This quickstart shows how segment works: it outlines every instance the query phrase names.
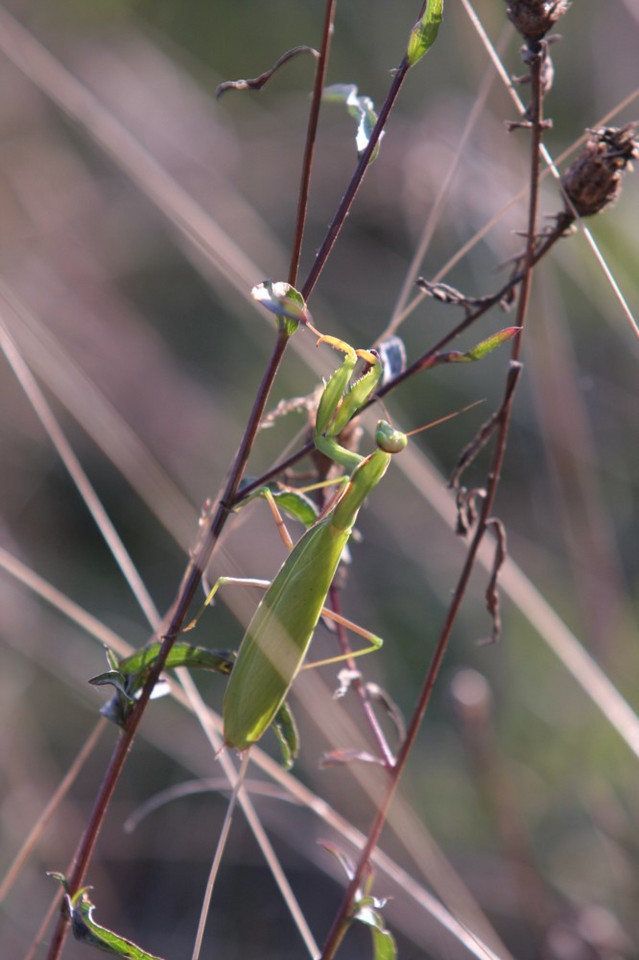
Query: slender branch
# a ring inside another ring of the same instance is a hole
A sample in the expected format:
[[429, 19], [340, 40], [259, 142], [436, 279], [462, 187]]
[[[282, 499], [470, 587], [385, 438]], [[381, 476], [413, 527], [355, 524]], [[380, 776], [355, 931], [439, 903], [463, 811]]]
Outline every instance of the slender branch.
[[[372, 735], [376, 742], [382, 762], [388, 771], [392, 770], [395, 764], [395, 758], [377, 717], [366, 686], [363, 681], [354, 658], [349, 657], [345, 662], [345, 667], [357, 674], [354, 678], [351, 685], [358, 698]], [[343, 654], [348, 654], [351, 649], [344, 625], [337, 621], [335, 625], [338, 642]], [[341, 614], [341, 608], [338, 590], [334, 583], [329, 592], [330, 606], [336, 613]]]
[[309, 117], [298, 200], [296, 226], [291, 254], [288, 281], [292, 286], [296, 286], [307, 212], [312, 168], [319, 116], [331, 42], [336, 5], [336, 0], [327, 0], [320, 55], [317, 66], [311, 106]]
[[301, 289], [304, 299], [308, 300], [317, 282], [347, 217], [352, 204], [364, 178], [368, 165], [380, 139], [389, 115], [395, 103], [409, 68], [406, 55], [394, 73], [392, 82], [367, 145], [360, 159], [316, 256], [310, 271]]
[[[81, 887], [113, 793], [153, 688], [163, 668], [172, 646], [182, 626], [222, 529], [237, 498], [237, 494], [270, 392], [290, 335], [281, 324], [273, 352], [255, 400], [251, 414], [215, 514], [209, 518], [182, 579], [178, 592], [166, 619], [168, 623], [160, 652], [128, 721], [116, 744], [83, 836], [80, 841], [67, 878], [72, 895]], [[315, 78], [314, 90], [309, 120], [298, 204], [298, 214], [290, 265], [290, 281], [293, 285], [296, 279], [307, 211], [310, 180], [319, 113], [333, 26], [336, 0], [327, 0], [321, 51]], [[48, 960], [58, 960], [69, 925], [68, 916], [61, 910], [48, 953]]]
[[[436, 364], [438, 355], [444, 347], [450, 343], [482, 316], [499, 303], [519, 285], [523, 283], [527, 270], [527, 266], [516, 273], [495, 293], [483, 299], [480, 305], [466, 315], [464, 319], [403, 371], [382, 387], [376, 394], [376, 398], [381, 398], [393, 390], [400, 384], [415, 374]], [[533, 251], [531, 265], [535, 266], [551, 249], [558, 240], [563, 236], [576, 218], [565, 210], [557, 215], [556, 225], [544, 237], [542, 241]], [[520, 338], [516, 338], [516, 344]]]

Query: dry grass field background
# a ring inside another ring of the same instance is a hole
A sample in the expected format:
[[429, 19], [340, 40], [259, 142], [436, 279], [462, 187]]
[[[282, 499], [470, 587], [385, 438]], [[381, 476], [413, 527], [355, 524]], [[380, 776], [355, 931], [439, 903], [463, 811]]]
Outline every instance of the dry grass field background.
[[[144, 644], [176, 595], [205, 501], [220, 494], [274, 342], [272, 319], [249, 296], [255, 283], [287, 278], [315, 60], [305, 55], [290, 62], [259, 92], [214, 94], [220, 81], [258, 75], [295, 44], [320, 45], [324, 5], [278, 0], [91, 0], [33, 0], [0, 6], [0, 561], [0, 862], [4, 878], [0, 957], [46, 957], [52, 924], [29, 953], [56, 890], [46, 871], [68, 869], [119, 732], [108, 724], [46, 824], [39, 820], [96, 724], [108, 693], [86, 681], [106, 669], [103, 644]], [[490, 956], [556, 960], [617, 960], [638, 956], [639, 652], [637, 634], [639, 444], [637, 386], [639, 282], [639, 180], [629, 171], [618, 203], [558, 242], [535, 270], [518, 389], [495, 511], [508, 533], [508, 558], [501, 575], [502, 629], [498, 644], [480, 644], [493, 628], [483, 600], [493, 548], [481, 554], [381, 842], [374, 887], [402, 959]], [[364, 348], [394, 329], [412, 362], [464, 317], [459, 308], [417, 295], [417, 274], [481, 298], [501, 287], [525, 241], [531, 132], [505, 129], [519, 115], [504, 78], [526, 72], [503, 0], [447, 0], [442, 30], [429, 55], [410, 71], [386, 127], [384, 139], [309, 303], [318, 329]], [[382, 650], [357, 664], [410, 717], [466, 553], [467, 541], [454, 535], [454, 498], [445, 485], [461, 451], [500, 402], [508, 364], [507, 345], [476, 364], [443, 364], [412, 377], [385, 398], [389, 416], [406, 431], [481, 399], [484, 404], [421, 436], [397, 459], [361, 514], [343, 599], [344, 613], [386, 639]], [[88, 874], [98, 920], [166, 959], [190, 957], [203, 890], [228, 800], [226, 782], [201, 727], [184, 705], [169, 697], [150, 703], [116, 790]], [[353, 851], [354, 830], [367, 832], [386, 773], [374, 764], [319, 765], [324, 752], [371, 741], [355, 698], [334, 702], [335, 669], [296, 686], [290, 699], [301, 730], [302, 753], [291, 775], [278, 774], [275, 739], [260, 743], [274, 760], [255, 770], [255, 806], [320, 946], [340, 903], [345, 877], [319, 840]], [[550, 49], [556, 72], [545, 102], [544, 145], [564, 172], [588, 129], [639, 119], [639, 9], [633, 0], [574, 0]], [[237, 813], [218, 878], [202, 956], [287, 959], [309, 955], [241, 812]], [[345, 0], [337, 8], [327, 82], [356, 84], [381, 107], [419, 10], [415, 3]], [[306, 277], [356, 165], [353, 121], [338, 104], [323, 105], [299, 276]], [[265, 506], [256, 502], [230, 520], [209, 575], [273, 576], [285, 554]], [[309, 394], [336, 366], [335, 355], [302, 329], [293, 337], [269, 403]], [[303, 443], [304, 415], [293, 411], [258, 434], [247, 472], [256, 477]], [[243, 628], [222, 601], [201, 617], [193, 642], [222, 649], [238, 645]], [[465, 350], [515, 319], [493, 309], [451, 346]], [[202, 788], [156, 808], [128, 833], [125, 822], [163, 790], [197, 780]], [[540, 228], [563, 208], [559, 187], [543, 163]], [[372, 956], [369, 931], [353, 926], [339, 953], [346, 959]], [[219, 711], [224, 679], [197, 676], [204, 702]], [[464, 481], [484, 486], [489, 455], [483, 451]], [[35, 827], [35, 844], [13, 871], [10, 866]], [[70, 939], [62, 955], [71, 960], [91, 951]], [[395, 727], [381, 714], [388, 741], [396, 744]]]

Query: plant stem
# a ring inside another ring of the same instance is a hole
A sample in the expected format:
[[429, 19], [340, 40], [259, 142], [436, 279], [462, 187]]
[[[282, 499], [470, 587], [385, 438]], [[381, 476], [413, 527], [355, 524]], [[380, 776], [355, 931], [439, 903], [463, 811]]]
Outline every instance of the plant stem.
[[[395, 758], [378, 720], [366, 685], [363, 680], [358, 667], [354, 658], [349, 657], [345, 661], [345, 667], [357, 674], [352, 681], [351, 685], [359, 700], [372, 735], [375, 740], [383, 763], [388, 772], [395, 766]], [[337, 622], [335, 626], [338, 643], [342, 653], [347, 656], [351, 650], [346, 630], [342, 623]], [[333, 584], [329, 592], [330, 607], [337, 613], [342, 614], [338, 588]]]
[[379, 141], [389, 115], [394, 105], [409, 68], [406, 55], [394, 73], [392, 82], [367, 145], [361, 157], [325, 236], [324, 240], [317, 253], [311, 269], [301, 290], [304, 299], [308, 300], [316, 284], [348, 215], [350, 209], [364, 177], [369, 163]]
[[292, 286], [296, 286], [307, 212], [312, 168], [318, 123], [326, 74], [336, 6], [336, 0], [327, 0], [326, 4], [320, 56], [317, 64], [313, 94], [308, 124], [298, 201], [296, 225], [291, 254], [288, 281]]

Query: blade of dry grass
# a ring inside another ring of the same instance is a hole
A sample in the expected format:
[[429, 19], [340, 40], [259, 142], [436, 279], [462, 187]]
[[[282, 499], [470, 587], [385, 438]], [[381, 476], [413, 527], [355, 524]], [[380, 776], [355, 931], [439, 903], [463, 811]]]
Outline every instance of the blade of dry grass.
[[160, 615], [140, 575], [95, 490], [64, 434], [47, 401], [8, 333], [6, 327], [0, 317], [0, 345], [19, 382], [76, 487], [84, 503], [94, 520], [133, 594], [152, 628], [156, 629], [160, 623]]
[[[452, 161], [448, 167], [438, 192], [424, 222], [422, 233], [416, 247], [388, 324], [378, 338], [379, 343], [396, 333], [398, 327], [408, 314], [405, 308], [409, 295], [412, 291], [431, 241], [445, 211], [445, 205], [449, 197], [451, 186], [456, 175], [467, 144], [484, 108], [495, 79], [495, 71], [489, 66], [486, 70], [462, 131]], [[509, 24], [505, 29], [500, 48], [508, 42], [512, 35], [512, 29]]]
[[41, 814], [34, 823], [32, 828], [6, 872], [0, 883], [0, 903], [4, 900], [26, 862], [41, 839], [42, 835], [57, 812], [61, 804], [86, 762], [90, 757], [108, 723], [105, 719], [101, 718], [90, 733], [76, 756], [71, 763], [66, 773]]
[[143, 442], [95, 384], [69, 355], [67, 350], [40, 319], [0, 279], [0, 297], [4, 304], [4, 320], [25, 361], [93, 440], [162, 524], [184, 549], [188, 548], [197, 519], [197, 511], [151, 454]]

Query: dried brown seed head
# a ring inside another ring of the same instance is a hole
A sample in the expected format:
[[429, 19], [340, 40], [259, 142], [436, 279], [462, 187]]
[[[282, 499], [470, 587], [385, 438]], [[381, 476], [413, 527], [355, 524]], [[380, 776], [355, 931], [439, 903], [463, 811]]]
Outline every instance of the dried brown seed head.
[[528, 41], [539, 41], [553, 28], [555, 24], [567, 11], [570, 5], [569, 0], [508, 0], [506, 10], [507, 16], [521, 35]]
[[585, 146], [563, 176], [561, 181], [564, 192], [577, 214], [583, 217], [597, 214], [616, 201], [621, 191], [623, 173], [627, 168], [632, 169], [631, 160], [639, 157], [639, 143], [635, 137], [636, 125], [631, 123], [621, 128], [607, 127], [589, 131], [590, 136]]

